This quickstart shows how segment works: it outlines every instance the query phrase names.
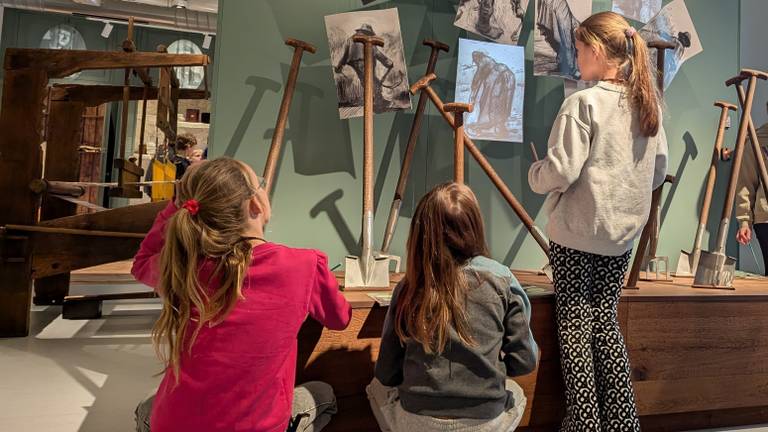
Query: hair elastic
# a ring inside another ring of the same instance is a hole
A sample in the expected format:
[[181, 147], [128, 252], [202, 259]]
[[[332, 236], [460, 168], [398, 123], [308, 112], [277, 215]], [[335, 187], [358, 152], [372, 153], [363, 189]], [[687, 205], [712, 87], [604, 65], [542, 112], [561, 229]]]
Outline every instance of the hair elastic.
[[195, 215], [199, 212], [199, 204], [197, 200], [193, 199], [188, 199], [182, 206], [182, 208], [184, 208], [188, 210], [190, 214], [194, 216]]
[[629, 38], [633, 37], [636, 33], [636, 29], [633, 27], [628, 27], [624, 32], [626, 37]]

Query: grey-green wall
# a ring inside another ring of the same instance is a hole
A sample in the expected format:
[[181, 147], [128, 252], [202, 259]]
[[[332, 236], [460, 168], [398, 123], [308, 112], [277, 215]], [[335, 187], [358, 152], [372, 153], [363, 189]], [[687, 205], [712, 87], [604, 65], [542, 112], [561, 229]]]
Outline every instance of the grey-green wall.
[[[362, 120], [338, 120], [323, 17], [328, 14], [367, 9], [398, 7], [411, 82], [422, 76], [429, 51], [420, 42], [427, 37], [447, 42], [453, 50], [437, 64], [439, 94], [447, 101], [453, 100], [457, 38], [468, 35], [452, 25], [457, 0], [382, 0], [364, 8], [359, 0], [308, 1], [304, 0], [220, 0], [211, 155], [230, 155], [251, 164], [258, 173], [263, 169], [292, 52], [282, 41], [290, 36], [316, 44], [318, 53], [305, 55], [290, 116], [273, 199], [274, 216], [267, 233], [269, 239], [295, 246], [320, 248], [328, 253], [331, 265], [343, 262], [344, 254], [357, 254], [361, 215]], [[685, 64], [668, 91], [665, 124], [670, 147], [670, 174], [677, 174], [680, 181], [664, 199], [660, 254], [669, 255], [674, 267], [681, 247], [690, 248], [697, 223], [703, 180], [709, 163], [717, 113], [711, 102], [720, 98], [733, 100], [733, 95], [721, 84], [738, 69], [739, 13], [736, 1], [689, 0], [687, 4], [705, 50]], [[521, 44], [526, 45], [525, 143], [479, 142], [480, 148], [541, 227], [546, 222], [541, 210], [543, 198], [532, 193], [527, 184], [527, 171], [532, 159], [526, 143], [533, 140], [542, 152], [553, 120], [564, 96], [561, 79], [532, 77], [532, 42], [533, 0], [529, 2]], [[546, 259], [479, 167], [467, 156], [467, 181], [478, 195], [485, 218], [493, 257], [515, 268], [538, 268]], [[421, 133], [392, 252], [403, 255], [410, 216], [418, 199], [433, 185], [452, 178], [452, 133], [442, 119], [431, 106]], [[413, 110], [375, 116], [376, 219], [375, 242], [379, 247], [413, 115]], [[725, 173], [721, 174], [715, 201], [721, 203]], [[594, 1], [594, 12], [610, 8], [607, 0]], [[714, 210], [712, 219], [719, 219], [719, 212]], [[336, 199], [330, 207], [323, 203]], [[729, 132], [727, 142], [736, 134]]]

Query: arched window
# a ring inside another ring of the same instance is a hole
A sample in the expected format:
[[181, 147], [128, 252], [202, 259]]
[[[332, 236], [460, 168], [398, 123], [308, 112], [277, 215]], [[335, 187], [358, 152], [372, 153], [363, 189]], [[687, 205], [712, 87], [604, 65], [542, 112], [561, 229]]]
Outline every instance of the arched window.
[[[194, 66], [192, 67], [178, 67], [174, 68], [181, 88], [196, 89], [203, 83], [204, 75], [204, 67], [200, 66]], [[170, 44], [167, 49], [168, 53], [179, 54], [202, 54], [201, 49], [192, 41], [184, 39], [180, 39]]]

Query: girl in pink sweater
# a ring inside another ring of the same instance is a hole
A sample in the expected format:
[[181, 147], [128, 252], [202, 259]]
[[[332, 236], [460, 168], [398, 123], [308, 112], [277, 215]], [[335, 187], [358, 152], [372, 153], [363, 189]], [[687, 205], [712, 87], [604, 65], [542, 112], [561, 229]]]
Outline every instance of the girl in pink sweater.
[[294, 389], [298, 332], [307, 314], [334, 331], [346, 328], [351, 318], [351, 308], [339, 291], [335, 277], [328, 269], [326, 256], [319, 251], [290, 248], [264, 240], [264, 226], [270, 218], [270, 203], [261, 179], [244, 162], [224, 158], [194, 166], [182, 179], [177, 190], [177, 198], [159, 214], [135, 258], [132, 273], [138, 280], [154, 288], [163, 299], [163, 310], [153, 331], [153, 342], [167, 369], [156, 395], [140, 404], [137, 410], [137, 431], [174, 431], [285, 431], [290, 425], [297, 430], [321, 430], [336, 410], [332, 388], [324, 383], [309, 383]]

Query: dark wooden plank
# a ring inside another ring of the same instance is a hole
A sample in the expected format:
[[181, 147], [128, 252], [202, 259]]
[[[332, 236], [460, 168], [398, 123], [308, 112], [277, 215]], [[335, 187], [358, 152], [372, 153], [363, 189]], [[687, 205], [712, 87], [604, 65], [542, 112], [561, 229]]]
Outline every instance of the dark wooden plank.
[[[58, 101], [50, 100], [49, 105], [48, 128], [45, 160], [45, 176], [47, 180], [56, 181], [78, 181], [80, 169], [79, 163], [80, 159], [78, 148], [82, 139], [82, 117], [85, 111], [85, 105], [81, 102]], [[62, 304], [64, 298], [69, 292], [70, 278], [68, 272], [49, 277], [37, 279], [34, 283], [34, 304], [39, 305]], [[41, 220], [48, 220], [73, 215], [77, 213], [77, 205], [46, 194], [42, 199], [41, 212]]]
[[635, 390], [637, 394], [637, 407], [640, 415], [651, 415], [693, 412], [707, 410], [719, 410], [760, 406], [768, 406], [768, 374], [750, 374], [750, 375], [695, 378], [668, 380], [634, 382]]
[[41, 222], [39, 226], [109, 231], [140, 233], [145, 233], [149, 231], [157, 214], [169, 204], [166, 200], [161, 202], [149, 203], [129, 206], [93, 213], [79, 215]]
[[205, 66], [210, 62], [207, 55], [152, 53], [154, 52], [136, 52], [132, 53], [78, 50], [31, 49], [20, 48], [7, 48], [4, 66], [6, 70], [35, 69], [46, 71], [49, 79], [62, 78], [83, 70], [104, 69], [117, 69], [151, 67]]
[[[3, 83], [2, 106], [0, 113], [0, 193], [3, 198], [0, 207], [0, 226], [7, 224], [36, 224], [40, 198], [30, 192], [28, 186], [33, 179], [41, 177], [42, 169], [40, 144], [43, 140], [43, 130], [42, 115], [46, 95], [47, 76], [40, 70], [5, 71]], [[21, 262], [8, 262], [7, 256], [0, 260], [0, 336], [25, 336], [29, 329], [29, 309], [32, 291], [30, 274], [31, 260], [31, 247], [25, 247], [23, 238], [14, 239], [7, 236], [0, 239], [0, 248]]]
[[[57, 84], [51, 87], [51, 100], [62, 100], [83, 102], [88, 106], [97, 106], [105, 103], [119, 101], [123, 99], [123, 86], [97, 85]], [[205, 90], [187, 89], [180, 89], [179, 96], [180, 99], [207, 99], [209, 95]], [[129, 99], [133, 101], [142, 100], [144, 88], [133, 86], [130, 88]], [[150, 87], [147, 92], [147, 96], [148, 100], [153, 100], [158, 98], [158, 91], [157, 87]]]
[[142, 239], [127, 238], [87, 237], [75, 235], [44, 233], [34, 233], [32, 236], [35, 250], [32, 262], [32, 277], [39, 278], [70, 272], [74, 270], [131, 258], [136, 254]]
[[338, 411], [327, 427], [322, 430], [325, 432], [380, 432], [380, 429], [371, 410], [369, 402], [366, 395], [361, 394], [352, 396], [337, 398]]
[[725, 410], [714, 410], [663, 415], [641, 416], [641, 424], [643, 432], [676, 432], [685, 430], [719, 428], [768, 423], [768, 406], [741, 408]]

